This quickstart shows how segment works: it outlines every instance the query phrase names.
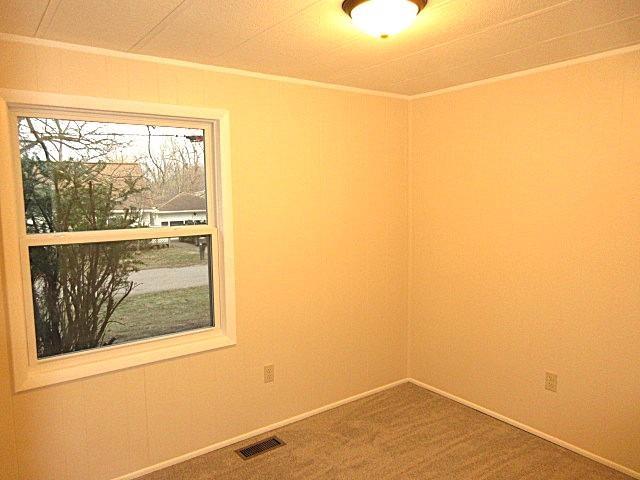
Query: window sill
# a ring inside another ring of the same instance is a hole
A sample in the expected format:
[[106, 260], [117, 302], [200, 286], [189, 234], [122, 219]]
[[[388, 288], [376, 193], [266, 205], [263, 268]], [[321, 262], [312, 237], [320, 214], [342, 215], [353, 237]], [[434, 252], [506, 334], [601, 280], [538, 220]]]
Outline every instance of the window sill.
[[228, 347], [236, 344], [235, 338], [227, 335], [219, 328], [212, 328], [201, 331], [182, 333], [109, 347], [98, 350], [87, 351], [32, 361], [26, 368], [16, 371], [15, 386], [15, 391], [23, 391], [133, 367], [192, 354]]

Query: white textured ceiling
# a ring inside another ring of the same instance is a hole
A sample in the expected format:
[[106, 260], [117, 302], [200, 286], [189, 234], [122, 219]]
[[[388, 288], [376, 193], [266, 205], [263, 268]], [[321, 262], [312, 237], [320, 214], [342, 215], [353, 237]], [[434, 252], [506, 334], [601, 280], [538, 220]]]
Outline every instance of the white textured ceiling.
[[15, 34], [214, 65], [409, 95], [427, 92], [640, 43], [640, 0], [431, 0], [410, 29], [387, 39], [371, 38], [355, 29], [340, 8], [340, 0], [0, 0], [0, 31]]

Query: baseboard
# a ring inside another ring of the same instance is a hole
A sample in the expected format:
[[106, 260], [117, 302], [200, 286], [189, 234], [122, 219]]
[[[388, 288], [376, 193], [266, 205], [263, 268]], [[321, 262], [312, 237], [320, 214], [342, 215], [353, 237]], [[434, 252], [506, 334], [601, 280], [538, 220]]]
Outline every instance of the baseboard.
[[185, 461], [196, 457], [225, 447], [233, 444], [287, 425], [324, 412], [388, 389], [409, 382], [411, 379], [405, 378], [355, 395], [338, 401], [280, 421], [243, 434], [211, 445], [164, 461], [124, 475], [115, 478], [112, 480], [127, 480], [134, 479], [153, 472]]
[[457, 396], [409, 377], [408, 381], [420, 387], [474, 409], [484, 414], [488, 415], [522, 430], [590, 459], [627, 475], [636, 479], [640, 479], [640, 472], [633, 470], [562, 440], [522, 423]]
[[191, 459], [253, 437], [338, 407], [396, 386], [408, 382], [469, 407], [560, 446], [636, 479], [640, 479], [640, 473], [627, 467], [621, 465], [529, 426], [457, 396], [412, 378], [405, 378], [306, 412], [217, 443], [164, 461], [115, 478], [112, 480], [131, 480], [153, 472]]

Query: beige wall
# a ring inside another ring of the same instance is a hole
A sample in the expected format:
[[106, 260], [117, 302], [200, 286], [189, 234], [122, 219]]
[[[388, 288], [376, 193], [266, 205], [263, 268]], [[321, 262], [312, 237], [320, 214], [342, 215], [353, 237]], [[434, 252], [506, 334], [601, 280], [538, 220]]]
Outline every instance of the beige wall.
[[[13, 43], [0, 43], [0, 87], [223, 108], [230, 110], [236, 252], [238, 346], [19, 394], [11, 395], [4, 323], [0, 324], [0, 477], [28, 479], [109, 479], [402, 378], [406, 376], [407, 268], [407, 101], [228, 75], [213, 72]], [[276, 383], [263, 385], [262, 367], [273, 362], [276, 367]]]
[[[410, 214], [410, 293], [409, 376], [512, 418], [640, 472], [640, 52], [628, 54], [414, 101], [411, 105]], [[543, 387], [545, 369], [559, 374], [558, 394], [547, 392]]]
[[[235, 347], [15, 395], [11, 391], [4, 321], [0, 328], [0, 478], [73, 480], [111, 478], [408, 376], [433, 385], [636, 470], [640, 470], [640, 361], [640, 258], [639, 251], [640, 130], [640, 52], [410, 102], [125, 59], [6, 42], [0, 44], [0, 87], [225, 108], [231, 112], [239, 344]], [[560, 374], [557, 395], [542, 390], [545, 369]], [[276, 383], [262, 384], [262, 365], [276, 364]]]

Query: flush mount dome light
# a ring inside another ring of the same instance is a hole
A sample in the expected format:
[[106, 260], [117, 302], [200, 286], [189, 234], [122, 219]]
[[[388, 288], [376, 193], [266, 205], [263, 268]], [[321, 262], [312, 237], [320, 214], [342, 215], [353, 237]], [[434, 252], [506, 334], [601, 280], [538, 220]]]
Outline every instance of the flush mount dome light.
[[351, 17], [354, 25], [365, 32], [376, 37], [386, 38], [390, 35], [398, 33], [408, 27], [415, 19], [418, 14], [427, 4], [427, 0], [345, 0], [342, 5], [342, 9]]

